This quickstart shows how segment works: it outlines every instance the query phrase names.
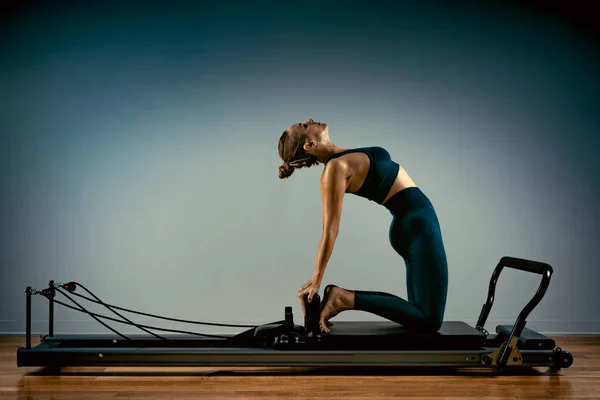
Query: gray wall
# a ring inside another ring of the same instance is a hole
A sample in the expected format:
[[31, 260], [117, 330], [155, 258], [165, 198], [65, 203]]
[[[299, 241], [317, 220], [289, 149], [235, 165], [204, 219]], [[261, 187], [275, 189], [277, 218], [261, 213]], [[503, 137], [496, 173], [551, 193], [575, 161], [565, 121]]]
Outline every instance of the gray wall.
[[[278, 181], [277, 140], [286, 126], [309, 117], [329, 123], [332, 140], [343, 147], [378, 145], [386, 147], [436, 205], [451, 267], [446, 319], [476, 322], [494, 265], [504, 254], [551, 263], [555, 271], [549, 292], [529, 319], [529, 327], [546, 332], [600, 332], [600, 304], [597, 293], [598, 186], [599, 62], [592, 38], [563, 21], [522, 9], [466, 6], [376, 7], [351, 3], [280, 8], [184, 5], [82, 5], [75, 2], [44, 10], [39, 6], [15, 10], [3, 20], [0, 68], [1, 105], [0, 332], [24, 331], [24, 286], [42, 288], [49, 280], [81, 282], [107, 301], [127, 307], [175, 317], [222, 322], [255, 324], [281, 319], [284, 305], [293, 305], [299, 322], [301, 312], [295, 292], [312, 274], [321, 226], [319, 179], [322, 166], [296, 172], [289, 181]], [[380, 290], [406, 296], [405, 266], [388, 244], [389, 212], [365, 199], [345, 197], [341, 231], [322, 286], [332, 282], [348, 288]], [[508, 270], [502, 276], [488, 327], [511, 322], [536, 290], [538, 276]], [[106, 332], [90, 318], [59, 307], [56, 332]], [[34, 298], [33, 331], [46, 331], [46, 299]], [[205, 332], [230, 332], [226, 329], [157, 323], [161, 326]], [[337, 319], [378, 320], [378, 316], [349, 311]]]

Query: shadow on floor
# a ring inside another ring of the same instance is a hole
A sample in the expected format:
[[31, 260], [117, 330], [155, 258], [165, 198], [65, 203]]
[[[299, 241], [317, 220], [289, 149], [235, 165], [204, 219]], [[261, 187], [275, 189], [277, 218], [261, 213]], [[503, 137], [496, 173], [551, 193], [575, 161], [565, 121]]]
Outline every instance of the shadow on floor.
[[28, 376], [138, 376], [142, 377], [197, 376], [478, 376], [482, 377], [509, 376], [546, 376], [559, 375], [561, 371], [553, 371], [547, 368], [517, 367], [512, 367], [502, 370], [495, 368], [459, 368], [428, 366], [420, 367], [368, 367], [362, 366], [350, 367], [329, 367], [301, 368], [297, 367], [289, 368], [250, 368], [228, 369], [211, 369], [207, 368], [199, 369], [191, 367], [189, 369], [177, 367], [169, 368], [161, 367], [155, 370], [144, 368], [127, 367], [117, 368], [44, 368], [24, 374]]

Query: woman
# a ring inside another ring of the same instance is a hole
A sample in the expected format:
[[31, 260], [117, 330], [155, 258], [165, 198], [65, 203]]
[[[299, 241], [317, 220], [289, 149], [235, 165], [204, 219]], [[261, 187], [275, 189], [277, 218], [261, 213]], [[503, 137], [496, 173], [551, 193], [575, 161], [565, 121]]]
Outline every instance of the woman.
[[344, 194], [349, 193], [366, 198], [388, 208], [393, 216], [389, 232], [389, 240], [394, 250], [404, 259], [407, 273], [407, 300], [388, 293], [345, 289], [332, 285], [325, 287], [319, 323], [322, 333], [330, 333], [327, 321], [341, 312], [354, 309], [369, 312], [403, 325], [408, 330], [424, 332], [437, 332], [442, 325], [446, 303], [448, 276], [447, 261], [439, 223], [434, 208], [429, 200], [415, 184], [403, 168], [391, 159], [389, 153], [381, 147], [346, 149], [336, 146], [329, 138], [328, 125], [308, 119], [305, 123], [294, 124], [286, 129], [279, 140], [278, 151], [283, 163], [279, 168], [279, 179], [288, 178], [297, 168], [310, 167], [321, 163], [325, 165], [320, 182], [322, 198], [323, 229], [318, 249], [315, 268], [311, 279], [299, 288], [298, 294], [301, 299], [307, 294], [309, 303], [319, 290], [338, 233]]

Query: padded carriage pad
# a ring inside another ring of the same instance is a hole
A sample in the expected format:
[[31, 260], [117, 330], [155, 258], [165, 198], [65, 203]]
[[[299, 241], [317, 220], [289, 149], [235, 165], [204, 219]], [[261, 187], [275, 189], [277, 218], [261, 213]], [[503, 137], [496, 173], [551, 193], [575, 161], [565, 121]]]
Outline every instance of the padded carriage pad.
[[330, 348], [351, 349], [421, 349], [425, 350], [432, 349], [478, 349], [483, 347], [486, 335], [462, 321], [445, 321], [438, 332], [431, 334], [408, 332], [402, 325], [389, 321], [342, 321], [336, 322], [332, 321], [329, 334], [323, 336], [323, 340]]
[[[542, 334], [525, 327], [520, 335], [517, 346], [521, 350], [553, 350], [556, 346], [554, 340]], [[496, 332], [507, 340], [514, 326], [508, 325], [498, 325], [496, 328]]]

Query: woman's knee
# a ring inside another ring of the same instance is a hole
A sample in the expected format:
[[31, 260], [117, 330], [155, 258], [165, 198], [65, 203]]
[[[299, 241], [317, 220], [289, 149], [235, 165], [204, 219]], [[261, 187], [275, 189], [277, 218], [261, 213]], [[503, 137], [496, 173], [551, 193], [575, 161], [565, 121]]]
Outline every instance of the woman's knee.
[[427, 322], [427, 328], [432, 332], [438, 332], [441, 328], [443, 324], [443, 319], [441, 318], [429, 318]]
[[423, 320], [419, 329], [422, 333], [434, 333], [438, 332], [441, 328], [443, 324], [443, 319], [438, 316], [434, 317], [426, 314], [425, 319]]

